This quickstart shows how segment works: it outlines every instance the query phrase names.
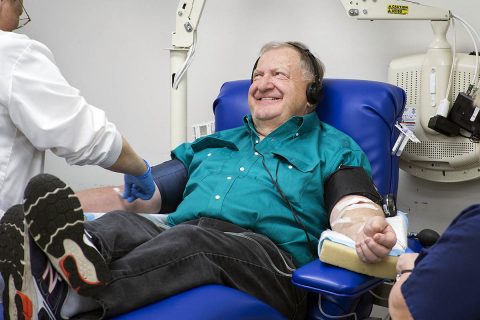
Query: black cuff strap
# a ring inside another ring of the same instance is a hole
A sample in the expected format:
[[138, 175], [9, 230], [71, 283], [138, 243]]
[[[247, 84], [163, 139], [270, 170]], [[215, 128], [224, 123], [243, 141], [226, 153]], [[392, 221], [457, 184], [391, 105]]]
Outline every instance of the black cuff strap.
[[183, 194], [188, 178], [188, 174], [186, 169], [182, 162], [176, 159], [174, 159], [152, 167], [151, 170], [155, 183], [160, 191], [162, 203], [160, 213], [167, 213], [175, 211], [177, 207], [183, 199]]
[[333, 208], [342, 197], [349, 195], [357, 195], [366, 197], [378, 204], [382, 206], [382, 197], [378, 192], [372, 180], [365, 170], [361, 167], [340, 166], [340, 168], [327, 178], [324, 188], [325, 190], [324, 196], [328, 219], [330, 218], [330, 214]]

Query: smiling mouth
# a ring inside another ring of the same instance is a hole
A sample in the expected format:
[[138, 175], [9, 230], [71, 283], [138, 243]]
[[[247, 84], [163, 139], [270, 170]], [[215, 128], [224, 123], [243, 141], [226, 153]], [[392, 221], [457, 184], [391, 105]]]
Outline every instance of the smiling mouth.
[[265, 101], [273, 101], [280, 100], [280, 98], [259, 98], [256, 100]]

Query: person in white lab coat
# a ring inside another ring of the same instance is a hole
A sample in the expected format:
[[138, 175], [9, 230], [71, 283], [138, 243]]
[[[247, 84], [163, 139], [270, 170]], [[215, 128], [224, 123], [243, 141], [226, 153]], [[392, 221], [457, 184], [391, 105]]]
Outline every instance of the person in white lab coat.
[[108, 120], [104, 111], [91, 105], [82, 97], [77, 89], [69, 85], [56, 65], [51, 51], [43, 44], [33, 40], [25, 35], [10, 32], [30, 22], [30, 17], [25, 20], [19, 18], [24, 14], [23, 0], [0, 0], [0, 217], [11, 206], [22, 201], [24, 188], [30, 179], [43, 171], [45, 150], [50, 150], [73, 165], [97, 165], [112, 171], [124, 173], [126, 185], [124, 197], [130, 201], [137, 198], [148, 199], [153, 195], [155, 188], [148, 163], [141, 158], [121, 135], [114, 124]]

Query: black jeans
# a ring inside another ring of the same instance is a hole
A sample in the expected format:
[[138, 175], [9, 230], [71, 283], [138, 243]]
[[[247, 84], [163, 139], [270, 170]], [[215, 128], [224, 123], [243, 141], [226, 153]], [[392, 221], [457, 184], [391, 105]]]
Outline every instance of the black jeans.
[[97, 245], [110, 267], [112, 274], [112, 281], [95, 297], [103, 307], [103, 316], [111, 316], [135, 309], [189, 289], [206, 284], [219, 284], [231, 287], [250, 294], [272, 306], [291, 319], [304, 319], [306, 310], [306, 292], [293, 286], [288, 275], [294, 266], [289, 255], [281, 250], [266, 237], [249, 231], [235, 225], [215, 219], [205, 218], [187, 222], [170, 228], [161, 228], [139, 215], [117, 211], [105, 215], [97, 220], [86, 222], [86, 230], [93, 235]]

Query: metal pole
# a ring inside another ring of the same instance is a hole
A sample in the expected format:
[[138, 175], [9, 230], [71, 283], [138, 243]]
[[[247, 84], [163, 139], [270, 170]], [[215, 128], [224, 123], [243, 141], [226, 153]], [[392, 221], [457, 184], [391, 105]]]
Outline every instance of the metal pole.
[[171, 72], [171, 115], [170, 119], [171, 129], [171, 138], [170, 136], [171, 150], [180, 144], [187, 141], [187, 74], [185, 73], [177, 89], [173, 88], [173, 83], [175, 78], [175, 74], [181, 67], [187, 58], [188, 49], [184, 48], [170, 48]]

